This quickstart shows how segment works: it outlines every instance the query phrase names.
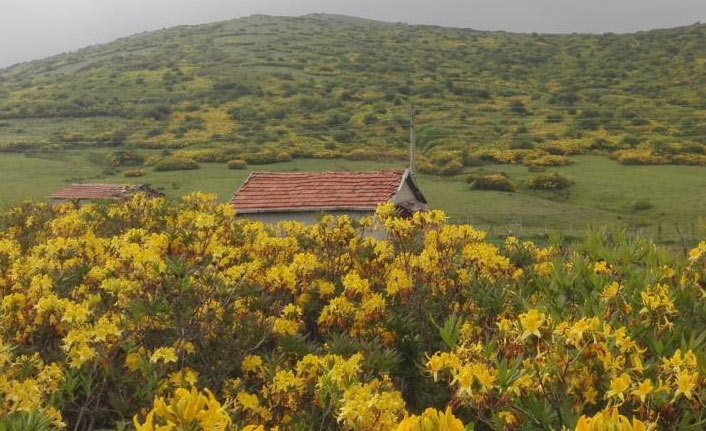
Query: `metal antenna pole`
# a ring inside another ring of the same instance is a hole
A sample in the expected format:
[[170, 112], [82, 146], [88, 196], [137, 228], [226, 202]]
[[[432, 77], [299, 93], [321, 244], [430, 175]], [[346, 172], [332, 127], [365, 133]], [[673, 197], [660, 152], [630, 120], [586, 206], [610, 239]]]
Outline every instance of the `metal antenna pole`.
[[410, 174], [414, 174], [415, 166], [416, 137], [415, 130], [416, 126], [415, 119], [416, 109], [413, 105], [411, 108], [410, 123], [410, 157], [409, 168]]

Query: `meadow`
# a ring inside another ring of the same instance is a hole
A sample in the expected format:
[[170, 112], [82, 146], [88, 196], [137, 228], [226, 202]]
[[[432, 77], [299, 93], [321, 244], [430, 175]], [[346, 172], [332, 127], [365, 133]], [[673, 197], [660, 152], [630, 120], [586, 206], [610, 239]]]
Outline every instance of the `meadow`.
[[[651, 166], [625, 165], [601, 156], [574, 156], [570, 165], [550, 168], [574, 179], [576, 183], [565, 191], [535, 191], [522, 186], [514, 193], [471, 189], [465, 180], [467, 175], [488, 172], [503, 172], [517, 184], [523, 185], [531, 174], [526, 166], [515, 164], [491, 164], [467, 168], [455, 176], [415, 175], [432, 207], [444, 210], [453, 223], [469, 223], [487, 231], [493, 237], [503, 237], [510, 231], [521, 237], [546, 237], [550, 235], [583, 236], [590, 226], [614, 225], [628, 228], [661, 242], [692, 243], [704, 232], [702, 218], [706, 211], [706, 168], [698, 166], [665, 165]], [[173, 198], [199, 191], [216, 194], [221, 202], [227, 202], [252, 170], [298, 171], [402, 169], [406, 166], [400, 162], [378, 162], [337, 159], [296, 159], [288, 162], [251, 166], [244, 170], [231, 170], [221, 163], [201, 163], [197, 170], [159, 172], [145, 167], [145, 176], [127, 179], [120, 171], [107, 176], [104, 160], [110, 149], [90, 150], [27, 155], [14, 153], [0, 153], [0, 170], [3, 174], [3, 186], [0, 190], [0, 201], [5, 208], [26, 199], [44, 200], [51, 193], [71, 182], [147, 183]], [[146, 150], [140, 153], [148, 157], [159, 152]]]

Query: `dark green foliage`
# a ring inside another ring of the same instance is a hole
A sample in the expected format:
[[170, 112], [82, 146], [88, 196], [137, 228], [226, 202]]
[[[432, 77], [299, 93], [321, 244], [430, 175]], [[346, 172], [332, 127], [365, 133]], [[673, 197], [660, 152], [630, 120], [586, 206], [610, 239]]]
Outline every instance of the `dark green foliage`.
[[187, 170], [198, 169], [199, 167], [198, 163], [193, 159], [181, 156], [170, 156], [161, 160], [155, 164], [154, 169], [156, 171], [166, 171]]
[[530, 139], [526, 138], [514, 138], [510, 145], [510, 149], [530, 149], [534, 148], [534, 144]]
[[143, 164], [145, 160], [142, 155], [132, 151], [115, 151], [110, 153], [106, 156], [105, 163], [109, 166], [115, 167], [134, 166], [139, 166]]
[[247, 168], [247, 164], [245, 160], [239, 159], [233, 159], [229, 161], [228, 160], [227, 165], [228, 169], [233, 169], [238, 170]]
[[281, 162], [288, 161], [292, 159], [292, 155], [290, 153], [283, 151], [281, 152], [267, 151], [262, 152], [247, 154], [243, 157], [246, 163], [255, 165], [268, 164]]
[[35, 411], [28, 412], [20, 411], [5, 415], [0, 420], [0, 431], [52, 431], [59, 430], [53, 426], [50, 419], [41, 415], [38, 411], [34, 410]]
[[527, 187], [538, 190], [559, 190], [564, 189], [574, 184], [573, 180], [566, 176], [557, 172], [551, 171], [533, 174], [527, 181]]
[[146, 106], [142, 112], [141, 115], [142, 118], [149, 118], [154, 119], [159, 121], [168, 119], [171, 114], [172, 110], [169, 105], [160, 104], [158, 105]]
[[480, 173], [469, 175], [465, 180], [469, 183], [472, 190], [488, 190], [497, 191], [516, 192], [516, 185], [509, 179], [505, 173], [501, 172], [499, 173]]
[[126, 177], [132, 178], [135, 177], [140, 177], [146, 175], [146, 173], [143, 169], [137, 168], [133, 168], [135, 169], [130, 169], [125, 171], [123, 174]]

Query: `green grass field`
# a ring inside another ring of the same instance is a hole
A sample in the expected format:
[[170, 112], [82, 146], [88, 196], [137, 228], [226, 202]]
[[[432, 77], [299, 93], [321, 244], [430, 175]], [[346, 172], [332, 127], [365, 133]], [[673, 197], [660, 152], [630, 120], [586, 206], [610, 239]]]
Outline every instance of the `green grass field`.
[[[519, 165], [488, 165], [476, 168], [467, 168], [464, 174], [451, 177], [418, 175], [417, 179], [432, 206], [445, 210], [453, 221], [471, 223], [498, 236], [511, 231], [523, 236], [559, 232], [569, 235], [580, 235], [588, 226], [612, 224], [627, 226], [665, 241], [678, 241], [685, 237], [690, 240], [700, 232], [700, 219], [706, 212], [706, 168], [694, 166], [626, 166], [601, 156], [577, 156], [573, 165], [553, 168], [573, 178], [576, 184], [564, 192], [536, 192], [522, 186], [529, 173], [526, 167]], [[172, 198], [195, 191], [215, 193], [225, 202], [230, 198], [252, 169], [282, 171], [361, 170], [405, 168], [401, 163], [336, 160], [299, 159], [289, 162], [251, 167], [247, 170], [229, 170], [222, 164], [202, 163], [200, 169], [191, 171], [157, 172], [146, 167], [147, 175], [139, 178], [126, 178], [121, 175], [104, 175], [102, 160], [108, 150], [72, 151], [35, 156], [12, 153], [0, 154], [0, 170], [3, 182], [0, 191], [0, 204], [7, 206], [27, 198], [40, 200], [71, 181], [98, 182], [147, 182]], [[503, 171], [520, 187], [517, 193], [485, 191], [471, 191], [465, 180], [466, 174], [478, 170]], [[646, 201], [653, 207], [640, 211], [632, 209], [636, 201]]]

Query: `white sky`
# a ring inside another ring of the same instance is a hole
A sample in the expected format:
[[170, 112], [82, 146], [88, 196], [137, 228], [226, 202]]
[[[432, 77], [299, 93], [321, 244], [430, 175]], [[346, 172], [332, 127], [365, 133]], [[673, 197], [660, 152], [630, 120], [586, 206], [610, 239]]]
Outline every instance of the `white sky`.
[[299, 15], [315, 12], [338, 13], [384, 20], [452, 26], [489, 30], [565, 33], [578, 32], [626, 32], [692, 24], [698, 21], [706, 21], [706, 0], [429, 0], [424, 2], [412, 0], [0, 0], [0, 67], [77, 49], [89, 45], [108, 41], [142, 31], [153, 30], [183, 24], [195, 24], [228, 19], [259, 13], [277, 15]]

